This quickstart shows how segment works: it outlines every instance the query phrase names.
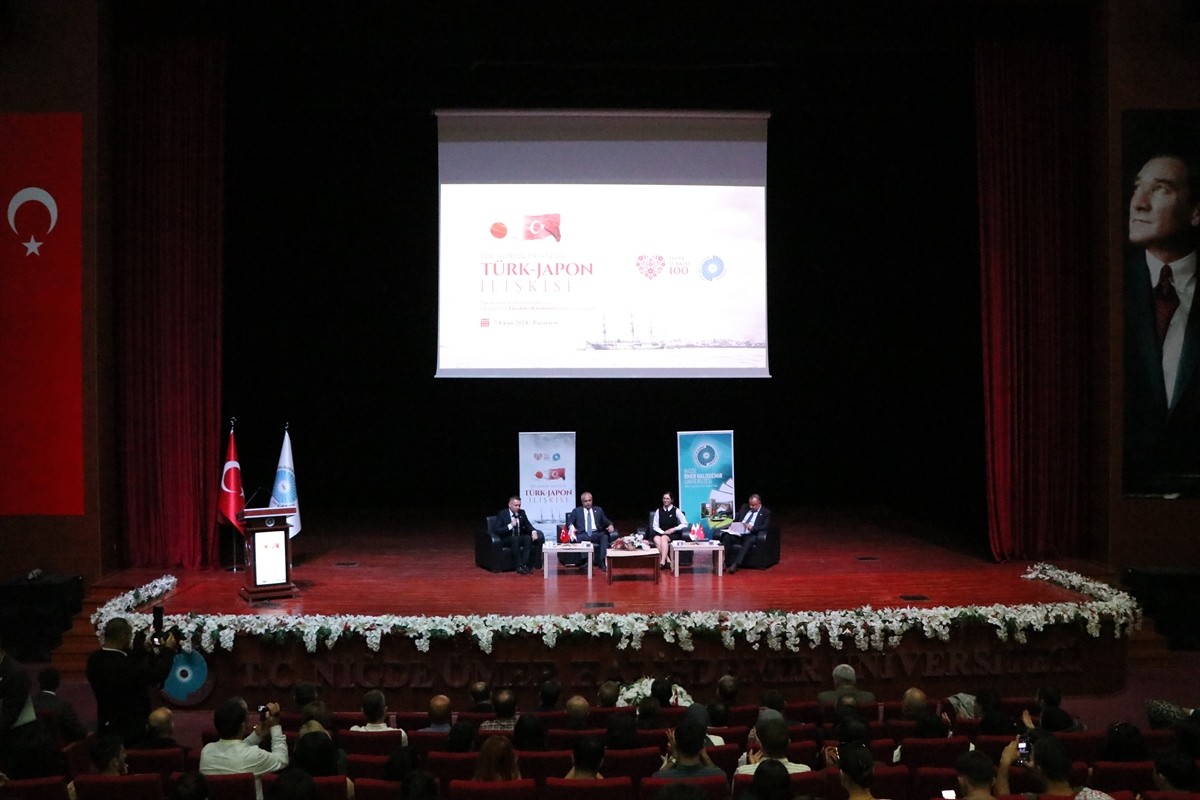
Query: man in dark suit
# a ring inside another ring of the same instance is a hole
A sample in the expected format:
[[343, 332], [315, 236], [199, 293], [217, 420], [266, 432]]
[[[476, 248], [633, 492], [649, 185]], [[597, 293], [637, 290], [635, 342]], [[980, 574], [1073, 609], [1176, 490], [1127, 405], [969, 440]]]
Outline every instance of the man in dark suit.
[[727, 574], [734, 574], [743, 564], [748, 554], [755, 546], [759, 533], [766, 533], [771, 525], [771, 512], [763, 506], [759, 494], [751, 494], [747, 503], [742, 505], [734, 518], [734, 522], [730, 527], [744, 532], [739, 535], [728, 529], [723, 538], [724, 545], [726, 549], [728, 566], [726, 570]]
[[606, 555], [610, 537], [616, 536], [615, 526], [601, 507], [594, 506], [592, 493], [584, 492], [581, 496], [581, 505], [572, 511], [569, 520], [569, 532], [573, 540], [586, 541], [593, 544], [594, 558], [593, 562], [599, 570], [607, 570]]
[[89, 656], [86, 669], [87, 678], [95, 696], [97, 708], [97, 735], [116, 734], [128, 743], [143, 738], [151, 706], [148, 689], [160, 686], [167, 676], [174, 658], [175, 642], [173, 634], [169, 634], [162, 646], [153, 646], [150, 640], [140, 636], [135, 640], [130, 623], [124, 618], [116, 617], [105, 623], [103, 647]]
[[39, 693], [32, 698], [35, 711], [52, 713], [59, 738], [66, 743], [75, 742], [86, 737], [87, 731], [72, 704], [57, 694], [61, 679], [59, 671], [53, 667], [46, 667], [39, 671], [38, 676]]
[[514, 552], [517, 574], [529, 574], [532, 570], [530, 563], [532, 551], [537, 542], [542, 541], [542, 532], [532, 526], [521, 506], [520, 497], [513, 496], [509, 499], [507, 508], [496, 515], [497, 532], [502, 538], [515, 537]]
[[1194, 307], [1197, 279], [1197, 244], [1200, 239], [1200, 159], [1194, 154], [1166, 152], [1149, 159], [1137, 174], [1129, 206], [1129, 243], [1140, 250], [1128, 259], [1125, 272], [1125, 340], [1124, 344], [1125, 396], [1124, 472], [1126, 491], [1160, 493], [1200, 489], [1200, 397], [1200, 310]]

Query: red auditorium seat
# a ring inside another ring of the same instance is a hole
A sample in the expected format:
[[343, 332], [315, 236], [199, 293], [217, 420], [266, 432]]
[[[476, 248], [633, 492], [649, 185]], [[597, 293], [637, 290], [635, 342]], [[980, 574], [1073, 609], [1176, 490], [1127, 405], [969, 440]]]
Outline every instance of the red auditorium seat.
[[173, 748], [139, 749], [126, 749], [126, 758], [129, 774], [158, 773], [165, 783], [166, 779], [174, 772], [181, 772], [185, 770], [185, 748], [181, 747]]
[[373, 755], [357, 754], [348, 754], [346, 758], [347, 774], [351, 779], [356, 781], [361, 778], [369, 778], [382, 780], [386, 779], [387, 762], [389, 757], [384, 755]]
[[1062, 742], [1071, 761], [1080, 761], [1090, 764], [1101, 759], [1106, 740], [1107, 734], [1104, 729], [1072, 732], [1061, 732], [1054, 735]]
[[95, 739], [95, 734], [90, 732], [85, 738], [62, 747], [62, 756], [66, 777], [70, 779], [80, 775], [87, 774], [92, 770], [89, 753], [91, 747]]
[[[424, 728], [429, 724], [428, 712], [424, 711], [398, 711], [396, 712], [389, 712], [389, 724], [395, 727], [411, 732]], [[394, 724], [390, 719], [394, 717]]]
[[256, 783], [254, 775], [250, 773], [235, 773], [233, 774], [206, 774], [205, 779], [209, 794], [208, 800], [256, 800]]
[[719, 746], [706, 748], [706, 752], [712, 762], [726, 773], [727, 781], [731, 780], [738, 765], [738, 761], [745, 749], [741, 745], [733, 743]]
[[452, 780], [469, 780], [475, 773], [475, 768], [478, 757], [478, 753], [454, 753], [438, 751], [430, 751], [426, 759], [426, 769], [437, 778], [444, 794]]
[[635, 796], [633, 784], [629, 777], [611, 777], [600, 780], [567, 780], [563, 778], [548, 778], [541, 790], [540, 800], [629, 800]]
[[354, 780], [355, 800], [399, 800], [401, 796], [401, 790], [402, 784], [398, 781], [393, 781], [362, 777]]
[[793, 741], [789, 743], [787, 755], [788, 759], [793, 762], [807, 765], [811, 768], [815, 769], [819, 750], [818, 742], [811, 740], [805, 740], [801, 741]]
[[530, 800], [537, 796], [536, 782], [531, 778], [511, 781], [494, 781], [451, 780], [447, 794], [448, 800]]
[[928, 739], [907, 738], [900, 742], [901, 754], [901, 763], [914, 768], [922, 766], [945, 767], [953, 767], [959, 757], [970, 749], [970, 740], [964, 736], [946, 738]]
[[573, 763], [573, 753], [569, 750], [556, 750], [554, 751], [517, 751], [517, 761], [521, 776], [525, 778], [533, 778], [540, 787], [548, 777], [563, 777], [571, 770]]
[[691, 778], [644, 778], [639, 784], [637, 797], [641, 800], [653, 800], [663, 788], [675, 783], [686, 783], [691, 784], [703, 790], [710, 800], [726, 800], [729, 796], [729, 781], [723, 774], [703, 777]]
[[[342, 775], [334, 775], [330, 776], [314, 776], [313, 780], [316, 786], [316, 796], [318, 800], [346, 800], [348, 793], [347, 777]], [[279, 773], [271, 772], [261, 776], [264, 796], [268, 797], [272, 796], [271, 786], [279, 778]]]
[[734, 726], [740, 726], [753, 727], [757, 722], [758, 716], [761, 709], [759, 705], [736, 705], [728, 708], [728, 724]]
[[1200, 800], [1200, 792], [1190, 792], [1164, 791], [1155, 790], [1142, 793], [1142, 800]]
[[872, 740], [869, 744], [869, 748], [875, 761], [887, 765], [892, 764], [896, 747], [896, 741], [890, 738]]
[[663, 766], [662, 752], [656, 747], [647, 747], [625, 750], [606, 750], [604, 761], [601, 770], [605, 777], [630, 777], [636, 789], [642, 778], [647, 778]]
[[1156, 789], [1153, 779], [1153, 761], [1133, 762], [1114, 762], [1096, 761], [1091, 766], [1091, 776], [1087, 784], [1091, 788], [1111, 794], [1115, 791], [1128, 790], [1136, 793]]
[[[825, 777], [822, 772], [809, 771], [790, 774], [791, 793], [793, 797], [819, 797], [823, 791]], [[740, 796], [749, 791], [753, 780], [753, 774], [735, 775], [732, 783], [733, 787], [733, 800], [739, 800]]]
[[367, 721], [361, 710], [357, 711], [342, 711], [332, 712], [331, 716], [333, 723], [333, 728], [338, 731], [346, 731], [355, 726], [365, 725]]
[[664, 753], [666, 752], [668, 745], [667, 737], [668, 729], [663, 728], [661, 729], [640, 729], [636, 731], [637, 738], [642, 747], [654, 746]]
[[52, 777], [12, 780], [0, 787], [0, 798], [7, 800], [11, 798], [18, 800], [67, 800], [67, 779], [61, 775]]
[[807, 723], [818, 724], [822, 722], [821, 711], [821, 706], [816, 700], [796, 703], [788, 703], [785, 707], [785, 718], [797, 720], [802, 723]]
[[744, 751], [748, 738], [749, 728], [745, 726], [726, 726], [722, 727], [709, 727], [708, 734], [721, 736], [725, 744], [738, 744]]
[[79, 775], [73, 780], [76, 800], [163, 800], [163, 781], [159, 775], [151, 773], [136, 775]]
[[336, 740], [338, 744], [347, 754], [382, 755], [387, 755], [394, 750], [403, 746], [405, 735], [403, 731], [397, 729], [385, 731], [355, 731], [343, 730], [336, 733]]
[[945, 790], [956, 790], [958, 786], [957, 772], [954, 768], [936, 767], [919, 767], [912, 771], [910, 795], [911, 800], [928, 800], [941, 797], [941, 792]]
[[[890, 800], [909, 800], [910, 796], [911, 776], [911, 770], [905, 765], [881, 766], [874, 767], [871, 788], [872, 794]], [[919, 800], [927, 800], [925, 797]], [[918, 800], [914, 796], [913, 800]]]
[[1016, 738], [1014, 735], [988, 735], [980, 734], [973, 739], [976, 749], [988, 756], [994, 762], [998, 763], [1003, 750], [1010, 743]]
[[606, 735], [606, 729], [602, 728], [576, 729], [552, 728], [547, 731], [547, 749], [563, 749], [572, 750], [579, 739], [587, 737], [593, 737], [604, 739]]
[[448, 737], [448, 733], [442, 732], [433, 732], [417, 731], [408, 734], [409, 744], [419, 763], [423, 764], [429, 752], [435, 750], [444, 750]]
[[817, 723], [807, 722], [788, 726], [789, 738], [791, 741], [812, 740], [816, 740], [818, 727]]

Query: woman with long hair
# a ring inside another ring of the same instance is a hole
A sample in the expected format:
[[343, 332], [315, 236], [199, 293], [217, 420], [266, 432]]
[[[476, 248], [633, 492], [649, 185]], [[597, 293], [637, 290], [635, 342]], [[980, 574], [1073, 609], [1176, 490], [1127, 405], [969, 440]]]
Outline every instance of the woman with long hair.
[[473, 780], [490, 782], [519, 780], [521, 776], [518, 768], [516, 754], [511, 741], [506, 737], [493, 735], [486, 739], [480, 749]]

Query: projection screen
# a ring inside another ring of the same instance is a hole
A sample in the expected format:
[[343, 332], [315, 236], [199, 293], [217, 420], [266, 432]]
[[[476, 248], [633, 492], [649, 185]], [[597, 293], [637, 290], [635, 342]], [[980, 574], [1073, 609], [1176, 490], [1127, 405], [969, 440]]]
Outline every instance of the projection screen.
[[765, 212], [767, 114], [763, 113], [585, 111], [547, 112], [438, 110], [440, 192], [438, 377], [768, 377]]

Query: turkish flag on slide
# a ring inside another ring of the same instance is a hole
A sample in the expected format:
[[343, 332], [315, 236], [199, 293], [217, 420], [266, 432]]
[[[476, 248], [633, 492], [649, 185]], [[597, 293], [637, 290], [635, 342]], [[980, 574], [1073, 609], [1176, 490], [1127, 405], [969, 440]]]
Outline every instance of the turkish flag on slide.
[[82, 315], [82, 115], [77, 113], [0, 114], [0, 450], [0, 515], [83, 515], [84, 506]]
[[218, 514], [226, 521], [237, 528], [240, 533], [245, 534], [244, 521], [238, 518], [245, 506], [245, 500], [239, 463], [236, 450], [234, 433], [231, 429], [228, 443], [227, 452], [220, 483], [220, 492], [218, 504]]
[[543, 215], [525, 216], [524, 239], [528, 240], [552, 237], [557, 241], [561, 241], [560, 232], [560, 214], [547, 214]]

